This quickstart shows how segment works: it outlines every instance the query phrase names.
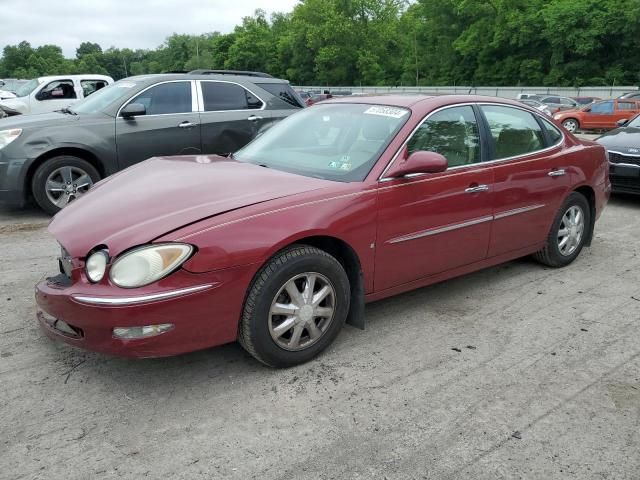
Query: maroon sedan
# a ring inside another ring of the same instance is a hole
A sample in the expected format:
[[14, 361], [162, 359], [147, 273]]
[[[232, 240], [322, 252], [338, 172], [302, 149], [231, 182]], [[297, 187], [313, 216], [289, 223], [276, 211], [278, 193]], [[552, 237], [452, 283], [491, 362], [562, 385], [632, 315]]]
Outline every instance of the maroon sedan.
[[604, 147], [577, 139], [542, 114], [519, 103], [496, 98], [468, 96], [407, 97], [381, 96], [337, 99], [304, 110], [280, 122], [230, 158], [195, 156], [150, 159], [108, 178], [58, 214], [48, 228], [61, 245], [60, 273], [36, 285], [39, 322], [49, 336], [79, 347], [121, 356], [146, 357], [166, 356], [238, 341], [257, 359], [271, 366], [289, 366], [312, 359], [335, 339], [345, 322], [364, 327], [364, 304], [529, 254], [550, 267], [568, 266], [592, 240], [594, 224], [608, 200], [610, 185]]

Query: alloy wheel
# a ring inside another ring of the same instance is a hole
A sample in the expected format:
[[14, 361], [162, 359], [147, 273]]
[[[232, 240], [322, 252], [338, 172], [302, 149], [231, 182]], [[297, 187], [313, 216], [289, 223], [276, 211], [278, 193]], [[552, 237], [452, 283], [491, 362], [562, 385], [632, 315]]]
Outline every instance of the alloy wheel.
[[324, 335], [334, 318], [336, 303], [336, 293], [334, 287], [328, 278], [317, 272], [307, 272], [293, 277], [284, 284], [275, 296], [269, 312], [269, 331], [272, 338], [280, 348], [291, 351], [297, 351], [305, 349], [316, 343]]
[[45, 185], [47, 198], [55, 205], [59, 208], [63, 208], [71, 201], [86, 193], [93, 184], [93, 181], [87, 172], [80, 168], [73, 166], [63, 166], [51, 172], [46, 181]]
[[563, 125], [569, 132], [573, 133], [578, 129], [578, 125], [576, 121], [574, 120], [568, 120], [564, 122], [563, 121]]
[[577, 250], [581, 243], [584, 231], [584, 211], [578, 206], [573, 204], [565, 213], [562, 218], [558, 232], [557, 238], [559, 251], [564, 256], [570, 256]]

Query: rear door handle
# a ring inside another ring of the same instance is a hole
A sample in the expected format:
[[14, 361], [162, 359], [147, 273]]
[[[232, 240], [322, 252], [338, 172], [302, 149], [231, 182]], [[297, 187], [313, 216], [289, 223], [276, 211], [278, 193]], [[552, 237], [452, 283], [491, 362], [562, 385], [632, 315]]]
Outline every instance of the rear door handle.
[[548, 176], [553, 177], [555, 177], [564, 176], [566, 173], [565, 169], [559, 169], [557, 170], [553, 170], [548, 173]]
[[253, 122], [258, 121], [263, 119], [263, 117], [254, 115], [252, 115], [247, 118], [248, 121], [252, 121]]
[[465, 188], [465, 193], [476, 193], [489, 191], [489, 186], [487, 185], [481, 184], [483, 185], [472, 186], [466, 189]]
[[199, 124], [188, 122], [190, 121], [184, 121], [177, 126], [180, 128], [191, 128], [196, 126]]

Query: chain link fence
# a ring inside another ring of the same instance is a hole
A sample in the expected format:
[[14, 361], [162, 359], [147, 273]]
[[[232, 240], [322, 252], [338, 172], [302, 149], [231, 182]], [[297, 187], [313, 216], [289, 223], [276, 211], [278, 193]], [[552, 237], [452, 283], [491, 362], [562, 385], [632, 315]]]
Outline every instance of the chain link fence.
[[519, 93], [529, 93], [541, 95], [553, 95], [571, 97], [590, 96], [604, 99], [618, 97], [624, 93], [639, 90], [637, 86], [582, 87], [578, 88], [566, 87], [495, 87], [487, 86], [481, 87], [459, 86], [407, 87], [403, 86], [397, 87], [357, 87], [337, 86], [333, 87], [319, 86], [296, 86], [295, 89], [318, 93], [322, 93], [327, 90], [335, 95], [352, 93], [373, 94], [403, 94], [407, 93], [436, 94], [469, 94], [494, 96], [506, 98], [516, 98]]

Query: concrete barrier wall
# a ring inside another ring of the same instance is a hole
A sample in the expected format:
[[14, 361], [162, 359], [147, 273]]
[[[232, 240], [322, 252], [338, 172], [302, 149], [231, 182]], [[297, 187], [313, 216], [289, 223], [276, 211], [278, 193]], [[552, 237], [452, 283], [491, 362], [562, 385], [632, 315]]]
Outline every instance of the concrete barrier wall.
[[615, 98], [626, 92], [639, 90], [637, 86], [591, 87], [572, 88], [568, 87], [493, 87], [489, 86], [477, 87], [462, 86], [404, 87], [356, 87], [338, 86], [332, 87], [310, 86], [298, 86], [294, 88], [301, 90], [322, 92], [326, 90], [333, 92], [348, 91], [354, 93], [420, 93], [427, 94], [431, 93], [450, 94], [471, 94], [495, 96], [507, 98], [515, 98], [520, 93], [530, 93], [546, 95], [556, 95], [572, 97], [583, 96], [593, 96], [603, 98]]

